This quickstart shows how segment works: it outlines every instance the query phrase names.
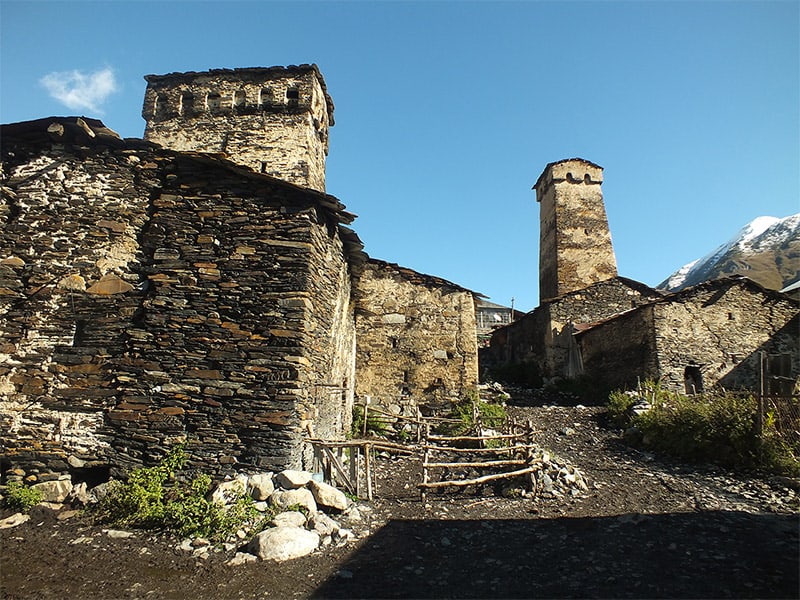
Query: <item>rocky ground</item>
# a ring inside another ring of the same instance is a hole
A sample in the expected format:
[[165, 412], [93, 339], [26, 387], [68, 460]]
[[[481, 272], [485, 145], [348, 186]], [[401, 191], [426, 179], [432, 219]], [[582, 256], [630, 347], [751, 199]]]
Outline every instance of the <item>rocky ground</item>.
[[27, 523], [0, 531], [0, 597], [8, 600], [30, 598], [513, 598], [565, 597], [614, 598], [799, 598], [798, 493], [792, 480], [736, 475], [716, 468], [681, 465], [623, 446], [617, 433], [602, 426], [602, 408], [577, 406], [537, 405], [511, 407], [511, 412], [535, 425], [538, 442], [562, 462], [580, 468], [589, 490], [509, 499], [494, 495], [494, 488], [430, 494], [423, 505], [415, 484], [420, 480], [418, 459], [385, 455], [377, 458], [377, 497], [336, 519], [356, 533], [357, 540], [340, 545], [334, 543], [310, 555], [284, 563], [260, 562], [229, 565], [235, 551], [208, 552], [180, 550], [181, 540], [139, 532], [130, 537], [92, 525], [79, 515], [68, 518], [38, 506]]

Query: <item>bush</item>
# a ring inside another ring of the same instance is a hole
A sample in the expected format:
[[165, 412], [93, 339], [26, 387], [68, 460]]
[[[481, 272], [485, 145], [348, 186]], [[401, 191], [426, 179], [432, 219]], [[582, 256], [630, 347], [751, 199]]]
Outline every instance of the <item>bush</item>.
[[131, 472], [126, 483], [115, 482], [96, 508], [96, 517], [102, 522], [137, 528], [173, 531], [182, 536], [200, 536], [213, 538], [225, 538], [255, 516], [256, 512], [251, 498], [243, 494], [236, 497], [230, 506], [222, 506], [207, 499], [212, 486], [212, 479], [207, 475], [200, 475], [188, 482], [180, 482], [175, 479], [175, 472], [184, 466], [186, 458], [183, 446], [176, 446], [157, 466], [137, 469]]
[[23, 512], [27, 512], [34, 506], [42, 501], [42, 491], [25, 485], [19, 482], [9, 482], [5, 490], [3, 503], [5, 507]]
[[495, 429], [502, 427], [507, 418], [507, 413], [504, 405], [499, 403], [482, 401], [476, 391], [470, 391], [460, 400], [453, 404], [446, 418], [460, 421], [456, 423], [444, 423], [437, 428], [437, 432], [442, 434], [458, 436], [474, 430], [476, 426], [475, 419], [476, 407], [481, 423], [484, 427]]
[[645, 387], [645, 397], [652, 405], [651, 409], [635, 416], [630, 409], [640, 397], [616, 390], [609, 396], [608, 417], [619, 426], [632, 426], [639, 430], [644, 446], [692, 462], [712, 462], [723, 466], [737, 468], [761, 468], [775, 473], [794, 474], [800, 472], [800, 465], [790, 448], [778, 438], [768, 420], [760, 436], [757, 427], [757, 401], [754, 397], [723, 393], [689, 397], [664, 390], [649, 382]]
[[[372, 412], [367, 409], [367, 433], [372, 433], [378, 436], [383, 436], [387, 434], [389, 430], [387, 425], [386, 418], [376, 413]], [[364, 433], [364, 405], [354, 404], [353, 409], [352, 432], [352, 437], [361, 437]]]

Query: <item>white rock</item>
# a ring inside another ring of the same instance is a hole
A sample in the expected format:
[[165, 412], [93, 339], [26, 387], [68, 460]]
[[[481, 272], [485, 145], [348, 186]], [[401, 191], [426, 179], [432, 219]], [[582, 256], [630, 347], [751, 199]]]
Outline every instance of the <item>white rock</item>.
[[305, 487], [312, 479], [313, 475], [309, 472], [287, 469], [276, 475], [276, 481], [279, 486], [287, 490], [290, 490]]
[[308, 485], [311, 491], [317, 504], [326, 507], [342, 511], [348, 508], [349, 503], [348, 499], [343, 492], [332, 486], [322, 482], [313, 481]]
[[87, 489], [87, 482], [81, 482], [73, 486], [66, 498], [67, 502], [73, 505], [84, 506], [88, 505], [91, 501], [91, 497]]
[[323, 536], [328, 536], [336, 531], [340, 530], [340, 525], [334, 520], [323, 512], [318, 512], [309, 517], [308, 524], [310, 528], [316, 531]]
[[104, 529], [103, 531], [108, 537], [116, 539], [124, 539], [129, 538], [134, 536], [133, 532], [120, 530], [110, 529]]
[[320, 538], [319, 534], [297, 527], [285, 526], [269, 529], [258, 534], [248, 545], [248, 551], [257, 556], [262, 560], [272, 560], [280, 562], [308, 555], [319, 546]]
[[273, 481], [273, 473], [260, 473], [249, 476], [247, 487], [248, 492], [255, 501], [262, 501], [268, 499], [275, 489]]
[[304, 488], [289, 490], [276, 490], [270, 497], [270, 503], [279, 508], [285, 509], [291, 506], [299, 505], [308, 509], [309, 513], [315, 513], [317, 510], [317, 504], [311, 491]]
[[251, 554], [243, 552], [237, 552], [233, 558], [227, 561], [226, 565], [233, 566], [237, 566], [248, 563], [258, 561], [257, 557]]
[[62, 480], [50, 481], [33, 484], [31, 488], [38, 490], [42, 493], [42, 502], [63, 503], [73, 487], [71, 481], [66, 479]]
[[30, 515], [21, 513], [16, 513], [0, 521], [0, 529], [6, 529], [15, 527], [22, 524], [26, 522], [30, 519]]
[[303, 513], [296, 511], [288, 511], [277, 514], [270, 522], [276, 527], [285, 526], [303, 527], [307, 520]]
[[244, 495], [247, 489], [248, 479], [247, 475], [238, 473], [234, 479], [224, 481], [218, 485], [212, 494], [211, 501], [217, 504], [224, 505], [233, 502], [236, 497]]

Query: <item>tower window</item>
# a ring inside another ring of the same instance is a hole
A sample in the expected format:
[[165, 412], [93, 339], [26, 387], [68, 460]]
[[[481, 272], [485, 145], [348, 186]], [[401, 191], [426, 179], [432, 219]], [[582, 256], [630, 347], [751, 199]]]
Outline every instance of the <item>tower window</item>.
[[288, 88], [286, 91], [286, 98], [289, 100], [299, 100], [300, 95], [299, 93], [299, 89], [295, 88]]
[[266, 105], [270, 103], [272, 98], [272, 93], [270, 87], [265, 87], [260, 90], [258, 102], [260, 106]]
[[221, 97], [219, 93], [208, 93], [206, 96], [206, 109], [212, 111], [220, 109]]
[[233, 108], [243, 107], [246, 102], [246, 95], [244, 90], [239, 90], [234, 92], [232, 104]]
[[186, 92], [181, 94], [179, 102], [179, 113], [183, 116], [190, 116], [192, 113], [194, 101], [194, 97], [190, 92]]
[[160, 116], [165, 111], [167, 104], [165, 96], [158, 94], [155, 98], [153, 107], [153, 111], [155, 116]]

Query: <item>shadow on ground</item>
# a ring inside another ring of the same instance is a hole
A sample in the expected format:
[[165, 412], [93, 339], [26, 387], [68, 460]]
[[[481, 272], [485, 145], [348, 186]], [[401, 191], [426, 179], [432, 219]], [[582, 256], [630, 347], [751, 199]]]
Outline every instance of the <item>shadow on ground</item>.
[[700, 512], [650, 515], [630, 514], [610, 517], [515, 520], [392, 520], [369, 538], [341, 564], [339, 571], [314, 591], [313, 598], [562, 598], [798, 598], [798, 521], [795, 515], [760, 515], [738, 512]]

